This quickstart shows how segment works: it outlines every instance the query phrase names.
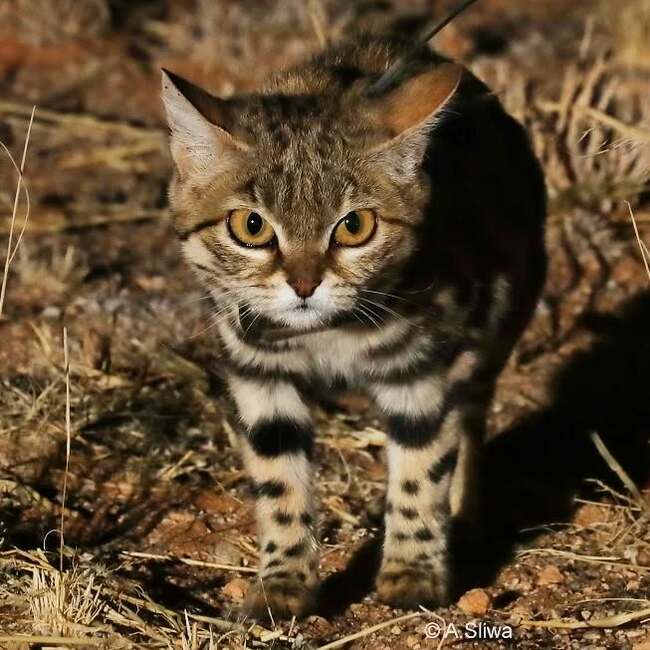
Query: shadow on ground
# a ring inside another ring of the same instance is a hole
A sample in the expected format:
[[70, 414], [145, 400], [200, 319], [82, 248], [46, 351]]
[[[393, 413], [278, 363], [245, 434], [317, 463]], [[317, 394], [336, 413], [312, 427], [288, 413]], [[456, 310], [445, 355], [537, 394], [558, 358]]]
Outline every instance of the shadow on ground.
[[[596, 335], [596, 342], [589, 350], [570, 357], [554, 379], [552, 405], [501, 434], [486, 447], [483, 475], [481, 536], [470, 538], [457, 529], [453, 545], [456, 580], [455, 595], [459, 595], [469, 588], [490, 583], [498, 571], [511, 557], [516, 545], [529, 541], [540, 533], [541, 526], [570, 520], [575, 493], [589, 491], [588, 479], [598, 479], [619, 488], [620, 482], [595, 449], [590, 433], [597, 432], [611, 452], [638, 485], [644, 486], [650, 478], [650, 335], [650, 293], [643, 293], [629, 300], [616, 316], [593, 314], [583, 316], [582, 325]], [[380, 540], [374, 539], [361, 547], [343, 572], [329, 577], [324, 584], [318, 613], [329, 616], [339, 613], [365, 596], [372, 588], [379, 561]]]

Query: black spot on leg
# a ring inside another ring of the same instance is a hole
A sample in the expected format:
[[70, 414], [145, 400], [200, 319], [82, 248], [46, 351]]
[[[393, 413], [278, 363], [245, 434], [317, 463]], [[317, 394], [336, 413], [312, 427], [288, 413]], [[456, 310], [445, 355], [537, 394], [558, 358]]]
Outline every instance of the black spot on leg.
[[438, 483], [443, 479], [445, 475], [452, 471], [456, 465], [458, 454], [457, 449], [454, 448], [448, 451], [444, 454], [432, 465], [428, 471], [428, 478], [434, 483]]
[[409, 539], [410, 539], [410, 535], [407, 534], [402, 532], [397, 532], [393, 534], [394, 539], [398, 541], [405, 541]]
[[415, 532], [414, 538], [420, 541], [431, 541], [434, 537], [432, 533], [429, 528], [423, 527]]
[[283, 511], [277, 510], [273, 515], [274, 521], [280, 525], [285, 526], [289, 526], [293, 521], [293, 515], [289, 513]]
[[270, 541], [266, 546], [264, 550], [267, 553], [272, 553], [276, 551], [278, 547], [276, 543], [272, 541]]
[[401, 514], [405, 519], [412, 520], [416, 519], [418, 516], [418, 512], [414, 508], [410, 508], [406, 507], [399, 510]]
[[391, 501], [387, 501], [386, 503], [385, 510], [387, 514], [391, 514], [392, 513], [394, 508], [392, 503]]
[[300, 516], [300, 520], [304, 526], [309, 526], [313, 524], [313, 518], [311, 514], [307, 512], [303, 512]]
[[430, 560], [430, 556], [428, 553], [422, 552], [416, 556], [416, 558], [417, 560], [422, 561], [426, 561]]
[[412, 480], [405, 480], [402, 484], [402, 488], [404, 492], [408, 494], [413, 495], [417, 494], [419, 490], [419, 482]]
[[292, 557], [298, 557], [304, 554], [306, 549], [306, 545], [304, 541], [301, 541], [287, 548], [284, 552], [285, 557], [289, 558]]
[[266, 566], [268, 568], [276, 567], [281, 565], [281, 560], [277, 559], [273, 559], [275, 560], [271, 560]]

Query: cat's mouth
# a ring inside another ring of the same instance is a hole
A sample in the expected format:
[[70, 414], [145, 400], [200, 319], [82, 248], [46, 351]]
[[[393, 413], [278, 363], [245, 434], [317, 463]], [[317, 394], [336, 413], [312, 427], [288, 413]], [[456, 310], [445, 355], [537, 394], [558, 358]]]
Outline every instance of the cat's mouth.
[[282, 324], [269, 317], [259, 313], [253, 313], [240, 307], [238, 311], [239, 326], [245, 338], [257, 342], [275, 342], [305, 335], [331, 330], [357, 322], [352, 314], [343, 313], [327, 318], [319, 314], [317, 310], [306, 304], [294, 308], [290, 314], [285, 314]]

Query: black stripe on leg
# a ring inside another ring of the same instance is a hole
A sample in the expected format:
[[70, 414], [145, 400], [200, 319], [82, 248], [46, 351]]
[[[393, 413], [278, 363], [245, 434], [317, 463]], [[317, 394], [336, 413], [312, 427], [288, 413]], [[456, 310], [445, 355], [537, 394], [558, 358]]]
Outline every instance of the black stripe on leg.
[[274, 498], [274, 499], [279, 498], [285, 495], [287, 491], [287, 486], [282, 482], [275, 480], [271, 480], [255, 484], [252, 487], [252, 492], [255, 498], [263, 497]]
[[426, 416], [392, 415], [387, 418], [389, 436], [401, 446], [409, 448], [421, 448], [433, 441], [439, 432], [446, 418], [455, 407], [467, 399], [468, 394], [469, 382], [460, 381], [451, 386], [446, 393], [439, 409], [436, 413]]
[[303, 452], [310, 458], [313, 447], [313, 431], [311, 426], [299, 423], [289, 419], [280, 419], [272, 421], [259, 423], [251, 429], [248, 435], [251, 445], [256, 453], [265, 457], [272, 457], [290, 453]]
[[453, 448], [444, 454], [432, 465], [428, 471], [428, 478], [434, 483], [438, 483], [443, 479], [445, 475], [452, 471], [456, 465], [458, 454], [457, 449]]
[[418, 448], [423, 447], [433, 440], [437, 432], [437, 417], [418, 417], [414, 418], [401, 415], [395, 415], [387, 417], [388, 432], [389, 436], [396, 442], [404, 447], [411, 448]]

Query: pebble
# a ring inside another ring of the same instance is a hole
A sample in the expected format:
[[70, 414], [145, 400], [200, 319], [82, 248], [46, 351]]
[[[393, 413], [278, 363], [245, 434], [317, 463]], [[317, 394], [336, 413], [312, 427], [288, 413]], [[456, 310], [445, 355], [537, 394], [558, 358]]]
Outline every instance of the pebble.
[[537, 579], [537, 584], [541, 586], [563, 583], [564, 579], [564, 576], [560, 570], [554, 565], [548, 565], [539, 572]]
[[458, 602], [457, 605], [464, 613], [471, 615], [482, 616], [486, 614], [491, 604], [491, 599], [489, 594], [482, 589], [473, 589], [465, 593]]
[[225, 586], [220, 590], [223, 595], [231, 600], [239, 602], [243, 601], [246, 596], [248, 589], [248, 582], [245, 580], [240, 578], [236, 578], [223, 585]]

